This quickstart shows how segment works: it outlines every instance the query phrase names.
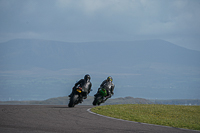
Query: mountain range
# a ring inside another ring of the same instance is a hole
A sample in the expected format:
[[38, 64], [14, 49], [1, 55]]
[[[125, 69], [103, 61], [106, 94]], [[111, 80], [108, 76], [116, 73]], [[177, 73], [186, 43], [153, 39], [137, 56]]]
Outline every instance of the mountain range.
[[16, 39], [4, 43], [0, 43], [0, 94], [1, 100], [9, 100], [38, 99], [42, 99], [61, 96], [66, 96], [71, 90], [75, 82], [88, 73], [92, 76], [93, 92], [90, 94], [93, 95], [102, 81], [108, 76], [112, 76], [115, 84], [115, 97], [122, 97], [129, 96], [147, 98], [162, 98], [166, 99], [171, 98], [184, 98], [199, 98], [200, 90], [199, 80], [200, 82], [200, 51], [191, 50], [184, 48], [163, 40], [149, 40], [127, 41], [93, 42], [64, 42], [44, 40], [28, 39]]
[[74, 68], [86, 67], [91, 68], [95, 68], [92, 70], [97, 70], [102, 67], [107, 69], [110, 67], [116, 69], [116, 65], [120, 68], [128, 67], [132, 67], [142, 63], [160, 63], [176, 65], [193, 66], [200, 66], [199, 58], [200, 56], [200, 52], [184, 48], [162, 40], [151, 40], [128, 42], [85, 42], [79, 43], [61, 42], [55, 41], [35, 40], [31, 40], [17, 39], [0, 44], [0, 54], [1, 70], [20, 70], [29, 69], [35, 67], [43, 68], [52, 70], [56, 70]]

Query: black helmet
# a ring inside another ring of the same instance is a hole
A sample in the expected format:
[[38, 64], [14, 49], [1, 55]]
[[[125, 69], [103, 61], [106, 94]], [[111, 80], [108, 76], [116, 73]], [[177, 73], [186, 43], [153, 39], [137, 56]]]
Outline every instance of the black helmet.
[[91, 79], [89, 74], [86, 74], [84, 77], [85, 80], [90, 80]]
[[112, 77], [110, 75], [108, 78], [107, 76], [107, 81], [113, 81]]

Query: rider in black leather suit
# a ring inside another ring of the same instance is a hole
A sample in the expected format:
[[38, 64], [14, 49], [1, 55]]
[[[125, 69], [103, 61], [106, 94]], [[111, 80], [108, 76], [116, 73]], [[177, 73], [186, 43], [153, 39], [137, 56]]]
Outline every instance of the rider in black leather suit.
[[[79, 85], [82, 89], [82, 91], [87, 93], [88, 94], [89, 94], [91, 90], [92, 84], [90, 81], [91, 78], [89, 74], [86, 74], [84, 77], [84, 79], [79, 80], [72, 89], [72, 93], [68, 96], [71, 97], [73, 93], [75, 88]], [[88, 98], [87, 97], [87, 96], [88, 95], [84, 96], [84, 99]]]

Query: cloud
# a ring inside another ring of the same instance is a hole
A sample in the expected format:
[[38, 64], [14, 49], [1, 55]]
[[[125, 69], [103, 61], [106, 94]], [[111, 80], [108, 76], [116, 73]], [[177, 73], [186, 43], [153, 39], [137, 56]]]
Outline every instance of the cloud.
[[[66, 41], [83, 41], [106, 40], [127, 40], [153, 38], [158, 38], [168, 40], [176, 40], [180, 40], [181, 37], [194, 36], [189, 38], [195, 38], [200, 34], [200, 0], [175, 0], [171, 1], [163, 0], [124, 0], [126, 1], [118, 0], [83, 0], [79, 1], [75, 0], [22, 0], [14, 1], [16, 0], [0, 0], [0, 34], [7, 38], [12, 39], [14, 34], [18, 37], [26, 34], [27, 33], [31, 33], [33, 37]], [[192, 42], [198, 42], [197, 40]]]

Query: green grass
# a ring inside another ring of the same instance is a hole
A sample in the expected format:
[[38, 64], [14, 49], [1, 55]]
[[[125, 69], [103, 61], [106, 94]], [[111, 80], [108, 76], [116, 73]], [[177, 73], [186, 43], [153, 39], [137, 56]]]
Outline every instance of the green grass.
[[99, 114], [112, 117], [126, 120], [139, 122], [152, 124], [168, 126], [180, 128], [191, 129], [196, 130], [200, 130], [200, 106], [192, 106], [172, 105], [167, 105], [147, 104], [125, 104], [123, 105], [113, 105], [99, 106], [91, 109], [91, 111], [92, 111]]

